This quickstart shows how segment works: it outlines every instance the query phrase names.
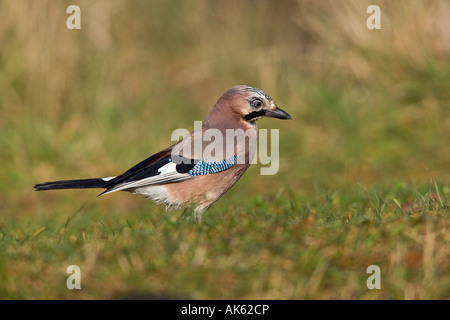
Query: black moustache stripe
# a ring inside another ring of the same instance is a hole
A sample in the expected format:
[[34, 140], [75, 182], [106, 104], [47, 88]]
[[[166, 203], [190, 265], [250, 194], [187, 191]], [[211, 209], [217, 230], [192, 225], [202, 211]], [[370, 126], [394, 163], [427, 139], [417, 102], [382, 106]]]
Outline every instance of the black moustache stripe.
[[253, 119], [259, 117], [263, 116], [265, 113], [264, 109], [259, 111], [254, 111], [246, 115], [245, 116], [244, 118], [248, 121]]

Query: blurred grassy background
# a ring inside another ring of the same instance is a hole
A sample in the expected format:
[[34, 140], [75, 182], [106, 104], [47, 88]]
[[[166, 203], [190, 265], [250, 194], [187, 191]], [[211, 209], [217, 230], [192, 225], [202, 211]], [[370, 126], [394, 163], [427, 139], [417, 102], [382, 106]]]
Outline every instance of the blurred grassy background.
[[[450, 194], [450, 1], [444, 1], [245, 1], [38, 1], [0, 1], [0, 284], [0, 298], [106, 298], [129, 291], [197, 298], [450, 298], [448, 198]], [[117, 175], [170, 143], [170, 135], [175, 128], [193, 129], [193, 120], [202, 120], [225, 89], [238, 84], [247, 84], [263, 89], [294, 118], [290, 121], [260, 120], [259, 128], [280, 128], [280, 172], [274, 176], [260, 176], [258, 165], [252, 167], [237, 185], [209, 211], [202, 226], [191, 222], [184, 214], [168, 212], [151, 202], [125, 193], [97, 198], [94, 190], [36, 193], [32, 187], [35, 183], [51, 180]], [[65, 267], [79, 263], [83, 273], [82, 292], [72, 292], [65, 287]], [[384, 290], [370, 291], [365, 287], [365, 270], [369, 264], [380, 264]], [[381, 30], [366, 29], [366, 8], [373, 3], [381, 6]], [[66, 7], [74, 3], [81, 7], [81, 30], [66, 29]]]

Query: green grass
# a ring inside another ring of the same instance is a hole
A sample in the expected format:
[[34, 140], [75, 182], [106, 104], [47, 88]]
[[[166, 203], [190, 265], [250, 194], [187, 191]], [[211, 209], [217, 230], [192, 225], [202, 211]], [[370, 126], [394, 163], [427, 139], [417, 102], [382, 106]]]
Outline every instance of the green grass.
[[[79, 2], [82, 14], [82, 30], [70, 31], [65, 26], [67, 1], [0, 1], [0, 179], [0, 299], [91, 299], [125, 297], [219, 299], [444, 299], [450, 298], [450, 232], [449, 228], [450, 196], [450, 73], [447, 19], [448, 1], [419, 1], [407, 6], [387, 1], [378, 1], [382, 11], [382, 31], [365, 29], [366, 11], [371, 1], [282, 1], [181, 1]], [[111, 176], [121, 173], [144, 158], [171, 144], [170, 135], [175, 128], [193, 129], [193, 120], [203, 120], [222, 92], [236, 84], [249, 84], [263, 89], [294, 118], [289, 121], [259, 120], [258, 127], [280, 129], [280, 170], [275, 176], [260, 176], [259, 165], [252, 166], [235, 186], [206, 212], [201, 223], [194, 222], [191, 210], [173, 212], [132, 194], [118, 193], [97, 198], [94, 190], [34, 192], [33, 184], [51, 180]], [[377, 264], [381, 270], [381, 290], [368, 290], [366, 267]], [[68, 265], [81, 267], [81, 290], [68, 290], [66, 285]]]
[[[54, 207], [41, 218], [32, 217], [3, 223], [0, 235], [0, 273], [1, 277], [0, 296], [15, 299], [68, 298], [85, 299], [135, 296], [207, 299], [313, 299], [332, 298], [359, 299], [448, 298], [450, 284], [448, 276], [449, 260], [448, 189], [445, 193], [433, 184], [425, 191], [409, 185], [399, 184], [391, 189], [379, 188], [368, 190], [362, 186], [331, 193], [321, 189], [311, 198], [294, 197], [286, 190], [267, 198], [255, 196], [243, 202], [237, 193], [232, 193], [207, 212], [201, 224], [194, 221], [191, 210], [177, 213], [167, 212], [147, 202], [139, 212], [128, 212], [112, 207], [107, 211], [94, 200], [61, 216]], [[81, 267], [81, 290], [68, 290], [65, 284], [67, 267], [74, 264]], [[369, 290], [366, 286], [368, 265], [378, 265], [381, 269], [381, 290]], [[124, 194], [118, 197], [133, 197]]]

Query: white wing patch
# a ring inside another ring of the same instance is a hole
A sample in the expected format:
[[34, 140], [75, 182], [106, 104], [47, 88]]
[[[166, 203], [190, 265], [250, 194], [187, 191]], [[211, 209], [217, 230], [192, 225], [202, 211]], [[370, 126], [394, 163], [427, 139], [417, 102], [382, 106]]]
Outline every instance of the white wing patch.
[[176, 168], [176, 162], [175, 164], [172, 160], [165, 165], [159, 168], [158, 171], [160, 173], [159, 177], [161, 175], [170, 174], [174, 172], [177, 173]]
[[109, 177], [101, 178], [102, 180], [106, 182], [111, 180], [115, 178], [115, 176], [113, 177]]

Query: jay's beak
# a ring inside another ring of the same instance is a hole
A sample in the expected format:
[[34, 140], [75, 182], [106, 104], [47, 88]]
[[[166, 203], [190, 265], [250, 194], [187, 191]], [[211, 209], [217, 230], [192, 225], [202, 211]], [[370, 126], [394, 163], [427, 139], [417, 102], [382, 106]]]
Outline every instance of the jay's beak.
[[283, 110], [277, 107], [275, 110], [265, 110], [264, 115], [264, 116], [276, 118], [286, 120], [292, 119], [290, 115], [286, 112]]

